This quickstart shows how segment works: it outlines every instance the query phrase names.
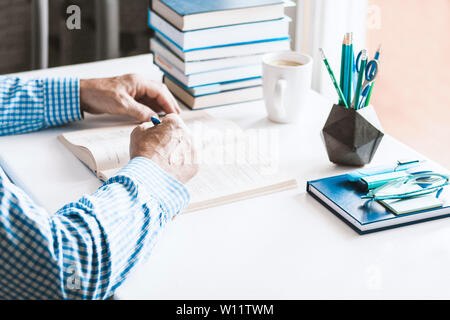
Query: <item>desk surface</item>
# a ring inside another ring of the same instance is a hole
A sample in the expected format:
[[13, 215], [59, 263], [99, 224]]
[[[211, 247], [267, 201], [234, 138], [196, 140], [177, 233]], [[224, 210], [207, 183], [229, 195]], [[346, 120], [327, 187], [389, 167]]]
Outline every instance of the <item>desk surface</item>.
[[[304, 192], [306, 181], [345, 172], [350, 168], [335, 166], [329, 162], [320, 137], [320, 131], [332, 104], [314, 92], [310, 106], [298, 124], [278, 125], [267, 121], [263, 102], [253, 102], [209, 110], [213, 116], [235, 121], [244, 129], [271, 128], [279, 132], [280, 166], [299, 181], [299, 189], [238, 202], [177, 217], [163, 233], [148, 262], [138, 267], [118, 291], [119, 298], [190, 299], [275, 299], [321, 298], [450, 298], [450, 219], [443, 219], [367, 235], [360, 236]], [[24, 171], [21, 177], [28, 184], [43, 185], [34, 195], [42, 205], [52, 211], [86, 193], [94, 191], [100, 184], [93, 174], [55, 139], [62, 132], [97, 126], [108, 125], [124, 120], [116, 117], [88, 117], [83, 122], [30, 134], [0, 138], [0, 156], [6, 156]], [[100, 77], [132, 72], [138, 72], [154, 79], [161, 79], [161, 73], [152, 65], [150, 54], [134, 57], [19, 74], [25, 77], [63, 75], [77, 75], [83, 77]], [[383, 163], [417, 155], [415, 151], [386, 135], [372, 163]]]

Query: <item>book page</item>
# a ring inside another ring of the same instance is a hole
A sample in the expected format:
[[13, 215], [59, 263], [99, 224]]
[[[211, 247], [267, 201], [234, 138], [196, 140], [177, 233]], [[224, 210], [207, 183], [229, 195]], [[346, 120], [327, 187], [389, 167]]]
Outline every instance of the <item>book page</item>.
[[275, 192], [291, 189], [297, 187], [297, 183], [295, 179], [290, 179], [284, 175], [274, 175], [268, 176], [263, 174], [249, 165], [240, 165], [229, 166], [225, 165], [220, 167], [202, 166], [196, 176], [190, 181], [186, 185], [191, 197], [190, 205], [184, 212], [192, 211], [228, 203]]
[[[195, 203], [225, 196], [230, 194], [246, 192], [259, 188], [263, 188], [271, 185], [289, 181], [289, 183], [294, 183], [294, 179], [289, 179], [284, 175], [266, 175], [256, 168], [248, 164], [243, 164], [239, 165], [206, 165], [200, 166], [199, 171], [194, 178], [185, 185], [191, 196], [191, 202]], [[99, 171], [99, 178], [105, 181], [117, 174], [121, 168]]]
[[97, 171], [107, 170], [122, 167], [129, 162], [129, 146], [130, 134], [137, 124], [130, 124], [121, 126], [96, 129], [83, 130], [74, 132], [67, 133], [63, 135], [66, 140], [74, 145], [86, 148], [92, 155], [96, 163]]
[[[96, 165], [93, 169], [98, 172], [115, 169], [119, 169], [129, 162], [129, 144], [130, 134], [137, 125], [129, 123], [124, 125], [94, 129], [89, 129], [66, 133], [62, 135], [65, 140], [71, 144], [78, 147], [87, 149], [91, 154]], [[210, 115], [203, 111], [193, 112], [182, 113], [181, 116], [187, 125], [196, 122], [200, 122], [205, 123], [209, 121], [216, 121]]]
[[[241, 129], [233, 122], [213, 118], [203, 111], [183, 113], [183, 118], [194, 138], [194, 143], [197, 150], [197, 159], [189, 159], [199, 164], [199, 173], [186, 184], [191, 197], [190, 209], [198, 209], [239, 200], [262, 194], [296, 187], [296, 179], [289, 179], [278, 170], [276, 139], [269, 130], [254, 130], [250, 132]], [[72, 133], [73, 137], [65, 137], [72, 142], [90, 150], [98, 163], [97, 176], [104, 181], [115, 175], [129, 160], [129, 136], [135, 125], [93, 130], [88, 130]]]
[[[297, 187], [295, 179], [290, 179], [284, 174], [280, 172], [272, 173], [267, 173], [265, 169], [258, 164], [254, 166], [248, 162], [243, 163], [225, 164], [200, 164], [198, 173], [186, 185], [191, 198], [191, 203], [190, 208], [209, 207], [216, 204], [215, 202], [220, 201], [226, 203], [238, 200], [233, 198], [238, 196], [242, 199], [248, 198], [254, 195], [262, 194]], [[100, 171], [98, 176], [104, 181], [117, 174], [120, 168], [115, 169]], [[260, 164], [267, 163], [267, 158], [265, 161], [261, 154]], [[231, 196], [228, 200], [222, 198]]]
[[[207, 161], [200, 159], [199, 172], [193, 179], [189, 181], [186, 185], [191, 195], [191, 202], [195, 203], [200, 201], [204, 201], [208, 199], [222, 197], [228, 194], [232, 191], [234, 193], [239, 193], [270, 185], [279, 182], [286, 180], [286, 176], [279, 172], [270, 172], [266, 167], [270, 160], [261, 153], [259, 153], [250, 160], [243, 153], [236, 153], [235, 159], [229, 163], [220, 160], [220, 155], [215, 159]], [[212, 154], [217, 147], [217, 142], [209, 141]], [[203, 152], [208, 149], [204, 147]], [[214, 154], [218, 156], [218, 152]]]

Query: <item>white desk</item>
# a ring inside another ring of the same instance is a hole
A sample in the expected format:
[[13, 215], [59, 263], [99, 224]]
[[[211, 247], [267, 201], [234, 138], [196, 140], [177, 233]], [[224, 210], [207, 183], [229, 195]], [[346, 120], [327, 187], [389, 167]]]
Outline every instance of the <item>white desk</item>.
[[[345, 172], [349, 168], [337, 167], [329, 162], [319, 134], [331, 106], [330, 102], [314, 93], [312, 104], [299, 125], [277, 125], [266, 121], [263, 102], [255, 102], [209, 110], [214, 116], [233, 120], [243, 128], [277, 128], [280, 139], [280, 165], [298, 179], [299, 189], [239, 202], [177, 217], [166, 229], [148, 262], [140, 266], [117, 292], [119, 298], [240, 299], [356, 298], [450, 298], [450, 219], [443, 219], [401, 228], [360, 236], [304, 192], [305, 181]], [[39, 184], [43, 187], [35, 196], [47, 208], [54, 211], [67, 201], [74, 200], [83, 193], [94, 191], [100, 183], [91, 172], [55, 139], [61, 132], [117, 122], [119, 118], [107, 117], [89, 118], [83, 122], [30, 134], [0, 138], [0, 155], [6, 155], [22, 167], [26, 182]], [[151, 65], [150, 54], [141, 56], [26, 73], [22, 76], [78, 75], [84, 77], [97, 77], [129, 72], [143, 72], [156, 80], [162, 75]], [[386, 135], [372, 163], [381, 163], [418, 155], [414, 151]]]

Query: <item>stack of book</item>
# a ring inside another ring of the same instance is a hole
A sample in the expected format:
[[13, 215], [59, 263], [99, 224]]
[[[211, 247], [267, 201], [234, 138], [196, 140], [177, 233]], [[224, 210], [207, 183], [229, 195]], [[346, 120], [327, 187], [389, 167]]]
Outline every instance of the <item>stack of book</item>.
[[262, 56], [266, 53], [291, 49], [288, 31], [290, 19], [284, 15], [284, 0], [252, 0], [240, 1], [230, 0], [222, 1], [200, 0], [151, 0], [148, 21], [149, 25], [155, 32], [155, 36], [150, 39], [150, 48], [154, 55], [155, 62], [164, 72], [164, 82], [172, 93], [186, 106], [192, 109], [204, 108], [261, 99], [262, 95]]

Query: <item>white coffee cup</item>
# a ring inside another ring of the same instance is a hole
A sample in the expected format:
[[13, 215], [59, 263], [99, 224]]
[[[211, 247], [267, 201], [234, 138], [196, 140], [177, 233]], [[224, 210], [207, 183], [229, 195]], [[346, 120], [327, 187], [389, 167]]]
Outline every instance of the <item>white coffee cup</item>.
[[289, 51], [273, 53], [268, 54], [263, 57], [263, 82], [264, 98], [268, 116], [271, 121], [282, 123], [290, 123], [299, 120], [302, 110], [308, 107], [310, 95], [313, 59], [308, 55], [297, 52]]

